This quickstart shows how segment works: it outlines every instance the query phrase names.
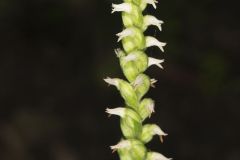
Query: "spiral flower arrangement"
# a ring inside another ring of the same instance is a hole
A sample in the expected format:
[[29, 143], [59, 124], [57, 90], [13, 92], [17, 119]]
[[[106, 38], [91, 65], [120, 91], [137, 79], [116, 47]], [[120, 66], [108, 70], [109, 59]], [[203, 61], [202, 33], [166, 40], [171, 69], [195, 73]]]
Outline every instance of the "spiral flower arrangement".
[[161, 25], [164, 21], [159, 20], [155, 17], [150, 15], [143, 15], [143, 12], [149, 3], [151, 5], [156, 9], [157, 0], [124, 0], [123, 4], [112, 4], [112, 13], [117, 12], [121, 12], [124, 29], [120, 33], [116, 34], [118, 37], [118, 42], [121, 41], [123, 49], [116, 49], [115, 52], [119, 59], [121, 68], [127, 80], [116, 78], [108, 78], [104, 79], [108, 84], [116, 87], [119, 91], [122, 98], [124, 99], [125, 103], [124, 107], [112, 108], [114, 109], [107, 108], [106, 112], [111, 115], [116, 115], [120, 117], [120, 126], [124, 137], [118, 144], [111, 146], [112, 151], [117, 151], [121, 160], [168, 160], [172, 158], [167, 158], [160, 153], [151, 151], [146, 148], [145, 144], [151, 141], [154, 135], [160, 136], [160, 140], [163, 141], [163, 137], [167, 135], [157, 124], [143, 124], [144, 120], [149, 117], [154, 111], [154, 101], [150, 98], [146, 98], [143, 96], [147, 93], [151, 86], [154, 87], [155, 79], [152, 79], [144, 73], [149, 66], [155, 65], [162, 69], [163, 59], [156, 59], [148, 56], [145, 52], [146, 48], [154, 46], [158, 47], [163, 53], [164, 51], [163, 47], [167, 44], [157, 40], [157, 39], [151, 36], [144, 36], [144, 33], [149, 26], [156, 26], [160, 31], [162, 30]]

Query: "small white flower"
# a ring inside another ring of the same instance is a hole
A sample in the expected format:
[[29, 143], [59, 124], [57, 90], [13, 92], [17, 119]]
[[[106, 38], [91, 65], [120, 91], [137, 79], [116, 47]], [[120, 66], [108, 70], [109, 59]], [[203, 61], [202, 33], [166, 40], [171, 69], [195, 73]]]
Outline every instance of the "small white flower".
[[158, 41], [156, 38], [149, 36], [147, 36], [146, 39], [146, 45], [147, 47], [156, 46], [163, 52], [164, 52], [164, 51], [163, 47], [166, 46], [166, 43]]
[[108, 77], [103, 80], [110, 85], [113, 85], [117, 87], [119, 83], [117, 79], [115, 78], [110, 78]]
[[148, 67], [153, 66], [151, 65], [155, 65], [162, 69], [163, 69], [163, 66], [160, 64], [164, 62], [164, 59], [157, 59], [150, 57], [148, 59]]
[[123, 118], [125, 114], [125, 108], [119, 107], [117, 108], [111, 109], [107, 108], [106, 110], [106, 114], [107, 113], [110, 115], [117, 115]]
[[153, 133], [160, 136], [161, 143], [162, 141], [163, 143], [163, 136], [167, 136], [168, 134], [162, 131], [162, 130], [159, 126], [155, 125], [154, 124]]
[[143, 0], [146, 2], [144, 3], [150, 4], [156, 9], [157, 8], [156, 5], [158, 2], [157, 0]]
[[145, 17], [144, 15], [144, 25], [147, 27], [151, 25], [157, 26], [160, 31], [162, 31], [161, 23], [162, 25], [163, 23], [163, 21], [159, 20], [155, 17], [150, 15], [146, 15]]
[[150, 114], [149, 115], [149, 119], [151, 116], [151, 114], [155, 112], [155, 105], [156, 104], [152, 103], [146, 106], [146, 107], [148, 110]]
[[123, 55], [124, 57], [124, 52], [119, 48], [118, 48], [114, 50], [115, 53], [118, 58], [122, 57]]
[[161, 154], [156, 152], [150, 152], [148, 157], [147, 160], [172, 160], [172, 158], [168, 158]]
[[132, 82], [132, 84], [134, 87], [135, 88], [141, 85], [142, 85], [143, 81], [143, 76], [139, 75], [139, 77], [138, 75], [134, 82]]
[[124, 37], [129, 37], [127, 36], [133, 35], [133, 33], [132, 29], [128, 28], [125, 29], [121, 32], [116, 34], [119, 38], [118, 37], [118, 42], [122, 40]]
[[109, 147], [113, 150], [113, 152], [119, 149], [126, 148], [130, 147], [131, 145], [130, 141], [126, 140], [123, 140], [121, 141], [117, 144]]
[[130, 3], [124, 3], [120, 4], [112, 4], [112, 12], [110, 13], [119, 12], [125, 12], [130, 13], [132, 11], [132, 7]]

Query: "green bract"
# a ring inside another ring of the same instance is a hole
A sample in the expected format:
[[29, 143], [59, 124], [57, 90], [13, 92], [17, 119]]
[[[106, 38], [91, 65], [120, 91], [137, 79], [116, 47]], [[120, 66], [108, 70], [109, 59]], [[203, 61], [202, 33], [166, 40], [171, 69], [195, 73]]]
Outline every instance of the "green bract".
[[164, 21], [159, 20], [155, 17], [150, 15], [143, 15], [143, 11], [147, 6], [149, 4], [156, 8], [157, 0], [124, 0], [123, 4], [113, 4], [112, 13], [117, 12], [121, 12], [124, 29], [116, 35], [118, 36], [118, 41], [121, 41], [123, 50], [119, 49], [115, 51], [119, 60], [122, 71], [127, 80], [116, 78], [106, 78], [105, 80], [108, 84], [116, 86], [119, 91], [121, 96], [125, 102], [124, 107], [120, 107], [112, 109], [107, 108], [105, 111], [111, 115], [116, 115], [120, 116], [120, 126], [123, 134], [123, 138], [117, 145], [111, 146], [111, 149], [117, 150], [120, 158], [120, 160], [166, 160], [168, 159], [161, 154], [156, 152], [150, 152], [146, 149], [145, 144], [151, 141], [154, 135], [160, 136], [161, 141], [164, 141], [162, 137], [168, 135], [163, 132], [159, 126], [155, 124], [147, 124], [143, 125], [144, 120], [154, 112], [154, 101], [150, 98], [143, 98], [150, 88], [157, 81], [151, 78], [144, 73], [149, 66], [155, 65], [161, 68], [163, 68], [161, 64], [165, 60], [149, 57], [145, 52], [147, 47], [157, 46], [162, 52], [164, 51], [163, 47], [167, 44], [163, 42], [160, 42], [154, 37], [144, 35], [144, 31], [150, 26], [156, 26], [160, 31], [162, 30], [161, 25]]

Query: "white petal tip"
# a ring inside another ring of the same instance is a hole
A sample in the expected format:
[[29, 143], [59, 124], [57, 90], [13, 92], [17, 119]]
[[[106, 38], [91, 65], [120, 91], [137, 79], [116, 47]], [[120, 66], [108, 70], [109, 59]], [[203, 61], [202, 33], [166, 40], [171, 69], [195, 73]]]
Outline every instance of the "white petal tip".
[[118, 86], [116, 85], [118, 85], [118, 81], [116, 79], [107, 77], [107, 78], [104, 79], [104, 81], [110, 85]]
[[165, 62], [164, 61], [164, 59], [157, 59], [150, 57], [149, 56], [148, 65], [149, 67], [153, 65], [155, 65], [162, 69], [164, 69], [161, 63]]
[[128, 147], [132, 144], [127, 140], [122, 140], [124, 141], [121, 141], [117, 144], [109, 147], [113, 150], [115, 150]]
[[151, 4], [154, 8], [155, 10], [157, 8], [156, 4], [159, 2], [156, 0], [146, 0], [144, 1], [148, 4]]

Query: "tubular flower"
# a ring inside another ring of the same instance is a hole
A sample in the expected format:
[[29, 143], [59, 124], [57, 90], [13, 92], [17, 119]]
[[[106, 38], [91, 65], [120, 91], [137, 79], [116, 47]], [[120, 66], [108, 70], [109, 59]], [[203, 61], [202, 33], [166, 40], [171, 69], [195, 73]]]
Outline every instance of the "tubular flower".
[[163, 142], [163, 137], [168, 135], [156, 124], [143, 124], [146, 118], [150, 118], [155, 111], [155, 102], [150, 98], [145, 98], [145, 96], [149, 90], [157, 81], [144, 73], [149, 67], [154, 65], [162, 69], [163, 69], [162, 63], [164, 62], [164, 59], [158, 59], [148, 56], [145, 52], [146, 48], [156, 46], [163, 52], [167, 43], [158, 41], [157, 39], [151, 36], [145, 36], [144, 33], [150, 25], [157, 27], [159, 31], [162, 31], [162, 27], [163, 21], [162, 21], [151, 15], [142, 15], [145, 8], [149, 5], [156, 9], [158, 1], [156, 0], [123, 0], [123, 4], [112, 4], [112, 13], [119, 12], [121, 13], [123, 25], [123, 30], [116, 34], [118, 38], [117, 42], [121, 42], [123, 49], [116, 49], [115, 52], [126, 80], [115, 78], [105, 78], [104, 81], [110, 85], [115, 86], [119, 92], [125, 103], [123, 107], [119, 107], [111, 109], [107, 107], [106, 112], [110, 115], [115, 115], [120, 117], [120, 126], [123, 136], [122, 140], [118, 143], [110, 147], [113, 151], [117, 151], [121, 160], [171, 160], [161, 154], [156, 152], [151, 152], [146, 148], [145, 144], [151, 141], [156, 134], [160, 137], [161, 142]]

